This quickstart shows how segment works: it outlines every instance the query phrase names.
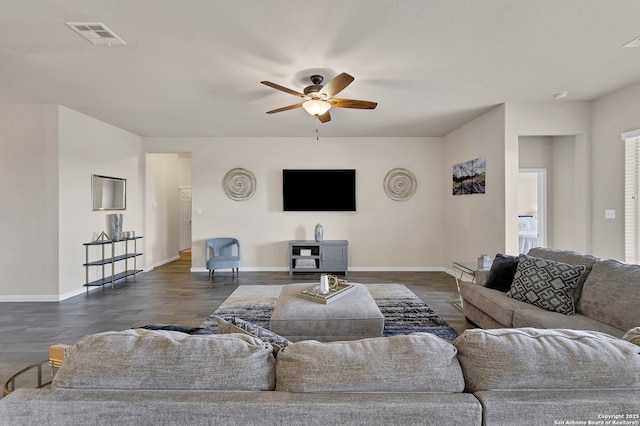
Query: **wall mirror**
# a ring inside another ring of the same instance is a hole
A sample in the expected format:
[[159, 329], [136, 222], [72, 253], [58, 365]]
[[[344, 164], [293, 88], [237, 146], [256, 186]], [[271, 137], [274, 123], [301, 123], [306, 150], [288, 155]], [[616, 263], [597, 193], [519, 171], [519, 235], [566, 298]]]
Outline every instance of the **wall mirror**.
[[126, 179], [97, 175], [93, 174], [92, 177], [92, 190], [93, 210], [126, 210]]

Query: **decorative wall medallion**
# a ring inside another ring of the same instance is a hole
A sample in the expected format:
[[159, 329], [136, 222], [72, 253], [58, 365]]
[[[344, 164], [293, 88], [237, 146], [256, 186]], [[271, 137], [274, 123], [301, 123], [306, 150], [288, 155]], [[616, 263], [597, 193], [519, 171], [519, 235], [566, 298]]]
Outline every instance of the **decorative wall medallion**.
[[223, 185], [226, 195], [231, 199], [237, 201], [245, 201], [252, 197], [256, 189], [256, 179], [252, 172], [246, 169], [240, 168], [235, 168], [228, 171], [223, 180]]
[[387, 196], [396, 201], [405, 201], [411, 198], [415, 193], [417, 186], [417, 181], [415, 175], [409, 170], [401, 168], [394, 168], [387, 173], [385, 177], [383, 186]]

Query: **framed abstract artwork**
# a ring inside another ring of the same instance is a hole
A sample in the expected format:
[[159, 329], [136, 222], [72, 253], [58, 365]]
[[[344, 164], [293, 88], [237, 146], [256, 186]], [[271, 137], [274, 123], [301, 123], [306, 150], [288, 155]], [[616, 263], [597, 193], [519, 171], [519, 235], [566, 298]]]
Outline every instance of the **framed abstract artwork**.
[[485, 193], [486, 167], [486, 158], [483, 157], [453, 165], [453, 172], [452, 195], [481, 194]]

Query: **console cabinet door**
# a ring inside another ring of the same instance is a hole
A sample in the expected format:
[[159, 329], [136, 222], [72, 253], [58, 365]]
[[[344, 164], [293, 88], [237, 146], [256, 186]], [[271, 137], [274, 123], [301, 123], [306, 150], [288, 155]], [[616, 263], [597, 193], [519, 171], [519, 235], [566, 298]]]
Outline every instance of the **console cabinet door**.
[[345, 276], [348, 269], [348, 251], [346, 245], [323, 245], [321, 249], [322, 254], [321, 255], [320, 269], [326, 271], [345, 271]]

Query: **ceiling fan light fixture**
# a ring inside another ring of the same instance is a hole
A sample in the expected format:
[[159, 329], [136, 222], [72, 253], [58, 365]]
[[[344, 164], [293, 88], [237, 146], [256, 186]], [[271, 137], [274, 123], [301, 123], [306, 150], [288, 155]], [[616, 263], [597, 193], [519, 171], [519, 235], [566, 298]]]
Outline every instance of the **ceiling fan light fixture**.
[[328, 111], [331, 108], [331, 104], [325, 101], [316, 99], [312, 99], [307, 101], [302, 104], [303, 108], [311, 115], [316, 116], [322, 115]]

